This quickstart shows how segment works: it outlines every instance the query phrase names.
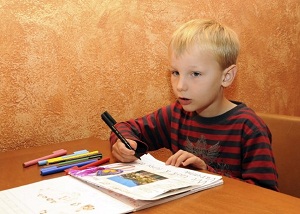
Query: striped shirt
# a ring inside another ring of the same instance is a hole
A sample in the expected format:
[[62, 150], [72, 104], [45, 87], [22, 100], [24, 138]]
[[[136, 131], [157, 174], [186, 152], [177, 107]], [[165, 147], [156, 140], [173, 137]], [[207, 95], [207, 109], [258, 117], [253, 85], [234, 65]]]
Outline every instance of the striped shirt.
[[[155, 150], [164, 147], [168, 148], [174, 153], [181, 149], [190, 152], [204, 160], [208, 166], [208, 170], [219, 174], [235, 178], [270, 189], [278, 191], [278, 186], [277, 181], [278, 177], [271, 146], [271, 134], [265, 123], [249, 108], [245, 104], [233, 101], [237, 106], [222, 115], [208, 118], [202, 117], [195, 112], [186, 112], [178, 102], [171, 104], [143, 117], [125, 122], [119, 123], [116, 125], [119, 131], [123, 134], [125, 138], [138, 142], [138, 148], [147, 147], [148, 150]], [[112, 132], [110, 139], [111, 143], [116, 142], [117, 138]]]

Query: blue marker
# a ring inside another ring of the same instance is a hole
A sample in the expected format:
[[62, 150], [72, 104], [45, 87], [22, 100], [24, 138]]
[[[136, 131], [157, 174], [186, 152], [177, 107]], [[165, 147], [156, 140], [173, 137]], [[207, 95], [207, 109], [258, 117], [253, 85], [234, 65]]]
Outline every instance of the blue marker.
[[65, 171], [65, 170], [76, 166], [79, 167], [92, 163], [98, 161], [98, 159], [93, 159], [91, 160], [90, 160], [82, 162], [72, 164], [68, 165], [58, 166], [54, 166], [43, 168], [40, 170], [42, 176], [48, 175], [61, 172]]

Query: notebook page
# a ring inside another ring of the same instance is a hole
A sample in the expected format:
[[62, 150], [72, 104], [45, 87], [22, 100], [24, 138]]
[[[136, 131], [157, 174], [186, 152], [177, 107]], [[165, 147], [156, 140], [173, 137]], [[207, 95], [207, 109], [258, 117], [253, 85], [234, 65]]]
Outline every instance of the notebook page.
[[116, 213], [127, 213], [133, 210], [133, 208], [115, 199], [88, 185], [69, 176], [64, 176], [62, 177], [46, 180], [35, 183], [6, 190], [0, 191], [0, 211], [7, 214], [23, 213], [54, 214], [70, 214], [76, 213], [80, 214], [109, 213], [111, 214]]

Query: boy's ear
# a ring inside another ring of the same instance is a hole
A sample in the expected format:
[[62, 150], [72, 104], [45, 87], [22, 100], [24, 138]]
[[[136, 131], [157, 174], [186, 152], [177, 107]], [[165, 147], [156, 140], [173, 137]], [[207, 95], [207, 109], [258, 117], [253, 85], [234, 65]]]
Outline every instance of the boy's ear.
[[223, 77], [222, 85], [223, 87], [227, 87], [231, 85], [235, 77], [237, 72], [237, 69], [236, 65], [232, 65], [230, 66], [223, 71], [223, 75], [222, 79]]

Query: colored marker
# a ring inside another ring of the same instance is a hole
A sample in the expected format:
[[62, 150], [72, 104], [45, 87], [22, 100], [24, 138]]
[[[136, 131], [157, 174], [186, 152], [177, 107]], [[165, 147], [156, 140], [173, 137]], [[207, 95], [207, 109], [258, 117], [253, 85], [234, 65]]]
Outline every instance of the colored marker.
[[[78, 150], [80, 151], [76, 151], [72, 154], [61, 156], [62, 157], [69, 157], [80, 154], [84, 154], [90, 152], [87, 150]], [[51, 158], [45, 159], [38, 161], [38, 165], [40, 166], [48, 164], [48, 163], [47, 161], [51, 159], [56, 158], [55, 157]]]
[[74, 152], [74, 154], [63, 156], [55, 158], [49, 159], [42, 161], [37, 162], [40, 164], [38, 165], [41, 165], [52, 164], [64, 161], [76, 159], [84, 157], [86, 157], [100, 153], [97, 151], [89, 152], [86, 150], [82, 150], [80, 151]]
[[56, 163], [58, 164], [53, 164], [45, 166], [46, 169], [46, 167], [57, 166], [62, 166], [71, 164], [76, 163], [77, 163], [93, 159], [100, 159], [102, 158], [102, 154], [101, 153], [97, 153], [99, 154], [89, 156], [87, 157], [78, 158], [64, 161], [60, 162]]
[[92, 167], [98, 166], [105, 163], [110, 161], [110, 158], [108, 157], [103, 159], [102, 159], [92, 163], [85, 165], [81, 167], [76, 166], [68, 169], [64, 171], [66, 172], [67, 175], [69, 171], [70, 170], [82, 170]]
[[40, 170], [41, 175], [43, 176], [52, 174], [62, 172], [68, 169], [76, 166], [79, 167], [92, 163], [97, 161], [97, 159], [92, 159], [94, 160], [83, 161], [85, 162], [76, 163], [68, 165], [62, 166], [54, 166], [43, 168]]
[[42, 157], [36, 159], [23, 163], [23, 167], [27, 167], [38, 163], [39, 161], [47, 159], [54, 158], [65, 155], [67, 154], [67, 150], [61, 149], [60, 150], [54, 151], [53, 150], [52, 154]]

